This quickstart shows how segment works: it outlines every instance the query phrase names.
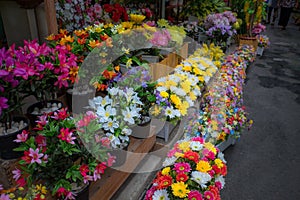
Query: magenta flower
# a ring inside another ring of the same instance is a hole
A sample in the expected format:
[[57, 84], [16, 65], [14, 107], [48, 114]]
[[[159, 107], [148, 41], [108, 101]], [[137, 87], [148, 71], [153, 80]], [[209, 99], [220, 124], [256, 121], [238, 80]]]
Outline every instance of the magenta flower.
[[16, 139], [13, 141], [19, 143], [22, 142], [26, 142], [28, 137], [28, 132], [25, 130], [23, 130], [22, 133], [17, 135], [17, 139]]
[[107, 153], [108, 157], [107, 162], [107, 166], [110, 167], [114, 164], [113, 163], [117, 162], [114, 160], [116, 160], [116, 156], [114, 156], [109, 153]]
[[5, 109], [7, 109], [9, 107], [7, 103], [8, 99], [4, 97], [0, 97], [0, 116], [2, 114], [2, 110]]
[[75, 141], [76, 137], [73, 137], [73, 132], [68, 129], [70, 128], [61, 128], [60, 131], [60, 135], [58, 135], [58, 139], [59, 138], [64, 141], [66, 141], [66, 142], [71, 144], [75, 144], [74, 139]]
[[205, 199], [214, 200], [215, 200], [214, 194], [210, 191], [205, 191], [204, 194]]
[[175, 163], [174, 166], [174, 170], [178, 173], [183, 173], [190, 172], [191, 170], [190, 164], [189, 163], [181, 162], [179, 163]]
[[192, 190], [188, 195], [188, 200], [203, 200], [202, 195], [199, 191], [196, 190]]
[[39, 152], [39, 148], [38, 148], [35, 150], [34, 151], [31, 147], [29, 150], [29, 156], [31, 159], [30, 163], [35, 163], [35, 162], [39, 164], [43, 163], [41, 162], [43, 161], [39, 158], [42, 158], [44, 154], [40, 153]]
[[19, 180], [19, 179], [21, 176], [21, 171], [20, 170], [16, 168], [16, 169], [12, 171], [13, 176], [14, 174], [13, 178], [15, 181]]
[[1, 183], [0, 186], [0, 191], [4, 189]]
[[8, 75], [10, 73], [8, 71], [4, 70], [0, 70], [0, 78], [1, 78]]

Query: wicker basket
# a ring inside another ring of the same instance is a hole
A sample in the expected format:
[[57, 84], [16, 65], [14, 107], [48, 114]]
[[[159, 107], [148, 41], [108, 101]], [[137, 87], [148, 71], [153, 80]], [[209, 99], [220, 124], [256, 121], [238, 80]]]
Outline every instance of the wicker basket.
[[252, 45], [254, 47], [255, 51], [256, 51], [258, 44], [257, 38], [256, 37], [240, 36], [239, 37], [239, 46], [246, 45]]

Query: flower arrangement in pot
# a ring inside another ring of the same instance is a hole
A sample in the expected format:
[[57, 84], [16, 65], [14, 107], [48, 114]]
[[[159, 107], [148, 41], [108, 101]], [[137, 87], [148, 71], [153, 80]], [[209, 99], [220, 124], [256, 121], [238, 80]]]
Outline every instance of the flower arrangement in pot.
[[28, 120], [24, 115], [23, 117], [21, 106], [22, 108], [23, 99], [27, 96], [21, 94], [22, 90], [25, 80], [19, 77], [18, 69], [16, 67], [16, 57], [17, 53], [14, 49], [14, 45], [11, 48], [7, 50], [3, 48], [0, 51], [0, 110], [0, 157], [4, 159], [11, 159], [15, 158], [20, 157], [19, 153], [13, 151], [13, 149], [17, 147], [17, 144], [13, 142], [17, 138], [16, 136], [24, 130], [29, 128]]
[[154, 92], [156, 87], [156, 81], [151, 81], [150, 68], [146, 65], [142, 66], [138, 66], [134, 68], [129, 69], [127, 73], [115, 79], [115, 86], [124, 87], [129, 86], [133, 88], [142, 103], [138, 106], [140, 107], [139, 116], [135, 121], [135, 124], [131, 126], [132, 132], [132, 136], [139, 138], [148, 138], [151, 134], [151, 123], [150, 108], [154, 105], [156, 100], [156, 96]]
[[196, 137], [192, 138], [188, 138], [178, 141], [169, 152], [168, 155], [163, 164], [163, 168], [157, 174], [150, 189], [146, 192], [145, 200], [150, 200], [163, 199], [167, 200], [176, 199], [220, 199], [220, 191], [225, 185], [224, 177], [227, 173], [227, 167], [223, 155], [213, 144], [204, 141], [204, 139], [200, 137]]
[[89, 112], [75, 119], [70, 116], [66, 109], [63, 108], [53, 113], [41, 115], [34, 130], [36, 132], [24, 132], [18, 136], [18, 142], [20, 142], [20, 147], [15, 150], [23, 151], [23, 156], [19, 162], [20, 167], [13, 171], [14, 177], [18, 186], [22, 187], [40, 183], [46, 186], [53, 196], [59, 199], [74, 199], [75, 191], [90, 182], [100, 179], [106, 167], [112, 165], [115, 158], [108, 153], [110, 146], [109, 140], [99, 131], [101, 127], [96, 120], [96, 114]]
[[224, 49], [226, 49], [228, 45], [228, 41], [235, 33], [236, 35], [236, 31], [233, 25], [235, 24], [237, 20], [234, 14], [230, 11], [226, 11], [222, 13], [216, 13], [207, 15], [207, 16], [204, 21], [203, 25], [206, 32], [205, 32], [211, 42], [212, 42], [216, 45], [220, 46]]

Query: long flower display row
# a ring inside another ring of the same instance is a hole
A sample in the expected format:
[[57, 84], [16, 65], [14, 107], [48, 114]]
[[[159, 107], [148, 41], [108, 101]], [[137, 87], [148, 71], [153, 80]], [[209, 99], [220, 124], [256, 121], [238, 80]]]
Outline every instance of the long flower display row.
[[163, 164], [163, 168], [159, 171], [145, 197], [146, 200], [171, 199], [221, 199], [220, 194], [220, 190], [224, 187], [225, 183], [224, 177], [227, 172], [226, 162], [223, 154], [218, 147], [214, 146], [226, 140], [231, 136], [239, 137], [243, 127], [248, 125], [242, 99], [242, 86], [246, 77], [245, 70], [255, 58], [254, 49], [248, 46], [243, 46], [225, 58], [219, 70], [215, 75], [214, 80], [207, 88], [207, 91], [203, 94], [203, 98], [201, 102], [200, 109], [196, 111], [195, 115], [190, 116], [185, 131], [184, 139], [177, 142], [169, 152]]

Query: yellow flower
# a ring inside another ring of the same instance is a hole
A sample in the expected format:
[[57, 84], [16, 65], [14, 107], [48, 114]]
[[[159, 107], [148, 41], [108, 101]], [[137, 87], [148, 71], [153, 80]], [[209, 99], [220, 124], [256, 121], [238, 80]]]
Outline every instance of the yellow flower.
[[126, 63], [126, 67], [130, 67], [132, 64], [133, 63], [131, 58], [129, 59], [128, 59]]
[[191, 100], [195, 101], [197, 98], [197, 97], [194, 92], [190, 92], [189, 95], [191, 99]]
[[122, 50], [123, 53], [124, 51], [124, 54], [129, 54], [130, 53], [130, 49], [129, 48], [127, 49], [124, 47], [123, 46], [121, 50]]
[[55, 39], [55, 35], [53, 34], [52, 34], [48, 36], [47, 35], [46, 40], [51, 41]]
[[107, 23], [109, 24], [105, 24], [104, 27], [105, 28], [111, 28], [115, 25], [111, 23]]
[[185, 66], [184, 65], [183, 70], [189, 72], [192, 70], [192, 67], [190, 66]]
[[165, 91], [161, 91], [160, 94], [163, 98], [168, 98], [169, 94]]
[[178, 148], [184, 152], [191, 150], [190, 149], [190, 142], [186, 141], [185, 142], [181, 142], [178, 147], [180, 147]]
[[178, 84], [176, 82], [171, 80], [167, 80], [165, 83], [165, 87], [168, 88], [170, 88], [171, 86], [175, 86]]
[[133, 25], [133, 23], [131, 22], [122, 22], [121, 24], [124, 29], [132, 29]]
[[158, 26], [161, 27], [168, 27], [169, 25], [167, 20], [163, 19], [159, 19], [157, 22]]
[[204, 147], [211, 151], [215, 154], [217, 153], [217, 151], [215, 147], [212, 143], [207, 142], [207, 143], [204, 144]]
[[181, 86], [183, 90], [187, 93], [189, 93], [191, 89], [191, 84], [189, 80], [185, 80], [185, 81], [181, 83]]
[[189, 103], [187, 101], [183, 101], [182, 104], [179, 105], [178, 108], [182, 116], [185, 116], [187, 113], [187, 111], [189, 107]]
[[219, 61], [215, 61], [214, 63], [216, 67], [220, 68], [221, 66], [221, 62]]
[[210, 164], [209, 163], [209, 162], [201, 160], [201, 161], [198, 162], [196, 167], [196, 171], [197, 170], [201, 172], [205, 173], [211, 170], [212, 169]]
[[184, 154], [182, 153], [177, 152], [173, 155], [177, 158], [179, 158], [184, 156]]
[[219, 134], [217, 138], [217, 140], [225, 141], [226, 134], [227, 133], [223, 132]]
[[155, 31], [156, 33], [156, 27], [154, 27], [150, 26], [145, 23], [144, 22], [143, 26], [145, 29], [149, 31], [154, 33]]
[[177, 108], [178, 108], [179, 105], [180, 107], [181, 102], [180, 98], [176, 95], [174, 94], [173, 93], [170, 97], [171, 101], [174, 103]]
[[92, 26], [88, 26], [84, 29], [87, 31], [91, 31], [92, 30]]
[[136, 14], [130, 14], [130, 20], [138, 24], [141, 24], [142, 22], [146, 17], [147, 16]]
[[152, 107], [151, 112], [154, 116], [158, 116], [161, 112], [161, 107], [156, 105]]
[[171, 169], [170, 167], [165, 167], [162, 171], [162, 175], [168, 175]]
[[10, 192], [9, 197], [11, 199], [15, 198], [15, 196], [12, 192], [11, 194]]
[[191, 191], [187, 189], [188, 185], [183, 182], [176, 182], [178, 183], [173, 183], [171, 186], [173, 195], [180, 198], [184, 198], [188, 196], [186, 195]]
[[218, 159], [215, 159], [214, 163], [215, 161], [215, 164], [219, 167], [217, 168], [222, 168], [224, 165], [221, 159], [217, 158]]

